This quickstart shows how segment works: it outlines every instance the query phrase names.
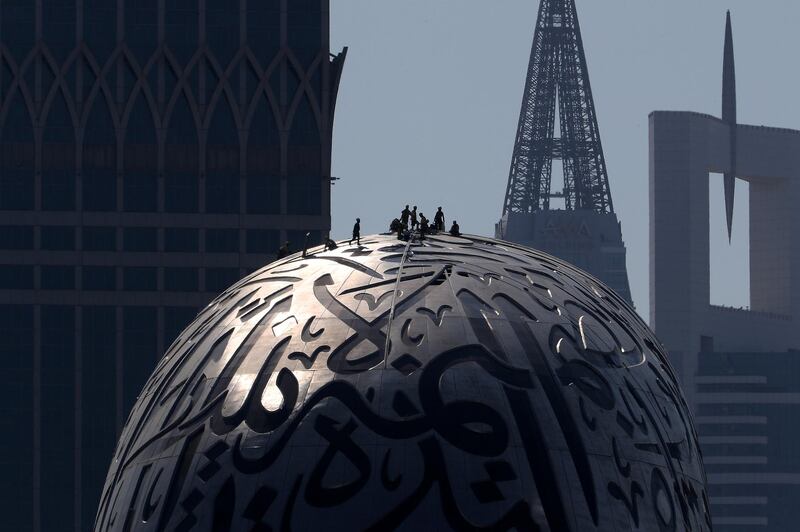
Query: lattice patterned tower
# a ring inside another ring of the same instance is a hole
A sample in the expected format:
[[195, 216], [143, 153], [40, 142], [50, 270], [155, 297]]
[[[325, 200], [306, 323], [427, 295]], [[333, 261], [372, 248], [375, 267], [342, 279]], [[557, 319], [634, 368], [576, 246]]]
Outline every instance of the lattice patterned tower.
[[0, 373], [3, 394], [0, 502], [3, 531], [87, 531], [92, 525], [110, 454], [130, 409], [161, 354], [180, 331], [222, 289], [272, 258], [282, 240], [289, 239], [298, 251], [308, 231], [311, 241], [323, 239], [330, 227], [330, 148], [335, 97], [344, 54], [330, 57], [328, 0], [26, 0], [0, 3]]
[[[631, 299], [625, 263], [625, 248], [613, 206], [574, 0], [542, 0], [536, 26], [501, 221], [496, 226], [497, 237], [535, 247], [570, 261], [603, 280], [630, 303]], [[563, 188], [554, 191], [552, 181], [553, 159], [563, 162]], [[564, 209], [551, 208], [551, 198], [563, 199]], [[554, 137], [557, 109], [560, 126], [560, 137]]]

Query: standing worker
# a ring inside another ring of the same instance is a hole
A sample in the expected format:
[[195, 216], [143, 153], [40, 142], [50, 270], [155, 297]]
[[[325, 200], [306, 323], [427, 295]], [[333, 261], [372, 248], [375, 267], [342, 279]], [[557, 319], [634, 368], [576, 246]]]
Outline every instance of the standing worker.
[[410, 214], [411, 220], [410, 229], [414, 230], [418, 224], [417, 217], [417, 207], [416, 204]]
[[401, 221], [403, 225], [408, 226], [409, 222], [409, 218], [411, 214], [411, 212], [409, 208], [409, 205], [406, 205], [404, 209], [402, 210], [401, 215], [400, 221]]
[[420, 238], [423, 239], [425, 234], [428, 232], [429, 227], [428, 220], [423, 213], [420, 213], [420, 221], [419, 225], [420, 229]]
[[358, 245], [360, 246], [360, 218], [356, 218], [356, 221], [353, 227], [352, 237], [350, 241], [349, 240], [349, 244], [351, 244], [353, 240], [356, 240]]
[[445, 225], [445, 219], [443, 211], [441, 205], [435, 214], [434, 219], [434, 227], [436, 231], [444, 231]]

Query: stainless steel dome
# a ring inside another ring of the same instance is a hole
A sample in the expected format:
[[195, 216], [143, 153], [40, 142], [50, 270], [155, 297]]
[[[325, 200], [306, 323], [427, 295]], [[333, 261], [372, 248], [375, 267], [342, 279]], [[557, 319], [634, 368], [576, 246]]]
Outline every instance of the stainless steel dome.
[[661, 345], [632, 309], [594, 278], [551, 256], [504, 242], [476, 237], [433, 236], [409, 243], [381, 235], [362, 238], [362, 245], [287, 257], [245, 278], [212, 302], [169, 348], [140, 395], [124, 429], [108, 475], [97, 518], [96, 530], [283, 530], [492, 529], [545, 530], [710, 530], [704, 472], [690, 415]]

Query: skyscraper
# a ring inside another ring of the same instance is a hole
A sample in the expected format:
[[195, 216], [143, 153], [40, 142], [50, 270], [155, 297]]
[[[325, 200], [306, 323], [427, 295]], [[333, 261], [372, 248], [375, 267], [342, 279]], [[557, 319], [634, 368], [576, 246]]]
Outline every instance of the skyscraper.
[[[796, 503], [800, 495], [800, 433], [796, 424], [800, 401], [800, 381], [796, 378], [800, 361], [800, 331], [795, 322], [800, 316], [800, 251], [795, 235], [800, 225], [800, 213], [796, 207], [800, 189], [800, 131], [737, 123], [731, 21], [727, 16], [723, 66], [722, 114], [720, 118], [693, 112], [657, 111], [650, 114], [650, 220], [651, 324], [668, 351], [693, 412], [705, 462], [714, 529], [718, 531], [760, 530], [779, 531], [796, 529], [800, 511]], [[709, 173], [724, 174], [726, 214], [729, 231], [733, 212], [733, 187], [737, 178], [748, 181], [749, 205], [736, 207], [749, 209], [750, 308], [732, 308], [710, 303]]]
[[0, 368], [3, 420], [0, 456], [4, 478], [0, 510], [7, 530], [85, 530], [91, 527], [116, 436], [145, 380], [172, 339], [214, 295], [246, 273], [266, 263], [285, 239], [296, 249], [319, 242], [330, 230], [330, 164], [333, 111], [344, 54], [329, 55], [328, 0], [116, 0], [65, 0], [50, 3], [34, 0], [0, 4], [0, 322]]
[[[616, 291], [625, 301], [631, 301], [621, 229], [614, 212], [577, 14], [574, 0], [541, 0], [526, 81], [501, 221], [496, 226], [496, 237], [537, 248], [569, 261], [599, 278]], [[563, 183], [554, 190], [552, 179], [554, 161], [560, 162], [563, 169]], [[561, 137], [554, 137], [557, 119]]]

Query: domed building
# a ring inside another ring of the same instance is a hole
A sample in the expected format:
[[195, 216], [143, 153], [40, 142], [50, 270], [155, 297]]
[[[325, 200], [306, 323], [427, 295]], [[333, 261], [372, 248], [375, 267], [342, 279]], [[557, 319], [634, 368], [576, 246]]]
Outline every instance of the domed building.
[[171, 346], [148, 381], [128, 419], [111, 464], [94, 530], [473, 530], [710, 530], [704, 472], [690, 415], [660, 343], [630, 307], [597, 280], [551, 256], [505, 242], [472, 236], [431, 236], [406, 243], [384, 234], [327, 252], [319, 248], [271, 264], [235, 284], [204, 309]]

